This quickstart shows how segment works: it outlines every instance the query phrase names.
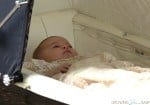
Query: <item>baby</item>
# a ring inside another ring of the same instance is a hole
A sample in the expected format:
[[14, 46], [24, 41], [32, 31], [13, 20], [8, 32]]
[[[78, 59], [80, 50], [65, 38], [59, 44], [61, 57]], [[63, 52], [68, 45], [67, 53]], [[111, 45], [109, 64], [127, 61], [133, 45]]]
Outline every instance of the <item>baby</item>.
[[42, 41], [39, 45], [35, 50], [33, 54], [33, 58], [35, 59], [39, 59], [44, 60], [48, 62], [49, 62], [60, 59], [64, 59], [76, 56], [79, 54], [74, 50], [76, 49], [73, 49], [71, 45], [65, 38], [58, 36], [52, 36], [50, 37], [49, 37]]
[[[33, 54], [33, 59], [43, 60], [47, 62], [51, 62], [63, 59], [66, 59], [74, 57], [78, 55], [78, 54], [75, 49], [73, 49], [71, 44], [63, 37], [59, 36], [51, 36], [47, 38], [41, 42], [35, 50]], [[61, 65], [57, 66], [54, 68], [52, 68], [56, 70], [53, 70], [45, 72], [45, 75], [52, 76], [56, 74], [62, 72], [60, 73], [64, 73], [67, 72], [69, 68], [72, 65], [69, 63], [62, 63]]]

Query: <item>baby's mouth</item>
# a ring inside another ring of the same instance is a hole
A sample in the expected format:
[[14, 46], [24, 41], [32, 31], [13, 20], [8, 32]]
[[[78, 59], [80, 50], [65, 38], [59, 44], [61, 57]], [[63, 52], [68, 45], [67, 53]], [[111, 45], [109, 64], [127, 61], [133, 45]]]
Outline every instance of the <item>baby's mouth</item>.
[[67, 50], [62, 53], [65, 55], [70, 55], [68, 56], [72, 55], [71, 51]]
[[72, 53], [68, 50], [64, 51], [64, 54], [68, 53]]

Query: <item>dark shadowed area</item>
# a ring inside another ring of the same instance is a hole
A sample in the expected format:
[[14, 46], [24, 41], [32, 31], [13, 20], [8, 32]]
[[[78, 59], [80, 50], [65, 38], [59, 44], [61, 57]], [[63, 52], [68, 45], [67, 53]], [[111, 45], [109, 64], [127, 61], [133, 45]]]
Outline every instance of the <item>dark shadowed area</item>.
[[0, 105], [66, 105], [66, 104], [50, 99], [44, 97], [36, 94], [24, 89], [14, 85], [11, 85], [7, 87], [5, 86], [1, 83], [0, 84]]

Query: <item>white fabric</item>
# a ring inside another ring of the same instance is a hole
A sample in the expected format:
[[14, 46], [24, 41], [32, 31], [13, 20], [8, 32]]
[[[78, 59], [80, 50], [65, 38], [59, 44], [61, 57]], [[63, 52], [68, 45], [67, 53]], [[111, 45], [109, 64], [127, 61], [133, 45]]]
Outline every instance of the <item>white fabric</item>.
[[82, 59], [78, 59], [80, 58], [73, 60], [74, 59], [63, 60], [57, 61], [50, 63], [43, 61], [38, 60], [34, 61], [35, 67], [38, 67], [39, 70], [35, 70], [36, 72], [41, 73], [45, 73], [45, 71], [51, 70], [55, 70], [54, 68], [60, 64], [65, 63], [63, 62], [68, 62], [72, 63], [72, 65], [68, 72], [60, 75], [61, 74], [56, 74], [54, 77], [65, 83], [82, 88], [88, 88], [89, 86], [93, 86], [92, 84], [98, 83], [98, 86], [103, 86], [100, 88], [114, 88], [114, 86], [118, 86], [124, 88], [128, 87], [137, 88], [135, 87], [142, 88], [146, 88], [147, 86], [150, 87], [148, 84], [150, 84], [150, 77], [149, 72], [150, 74], [150, 69], [148, 68], [143, 68], [138, 66], [134, 66], [132, 63], [125, 61], [120, 61], [115, 58], [115, 57], [108, 53], [103, 53], [90, 57]]

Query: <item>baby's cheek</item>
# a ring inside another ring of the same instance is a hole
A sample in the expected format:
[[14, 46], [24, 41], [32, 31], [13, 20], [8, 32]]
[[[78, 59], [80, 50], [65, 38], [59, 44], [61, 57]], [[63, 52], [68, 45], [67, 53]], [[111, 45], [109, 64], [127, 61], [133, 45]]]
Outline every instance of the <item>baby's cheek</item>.
[[73, 53], [75, 57], [76, 55], [77, 57], [78, 53], [74, 51]]

